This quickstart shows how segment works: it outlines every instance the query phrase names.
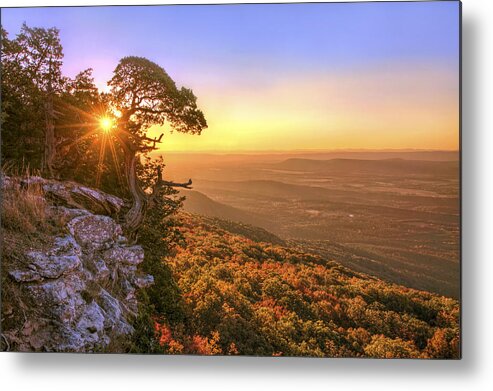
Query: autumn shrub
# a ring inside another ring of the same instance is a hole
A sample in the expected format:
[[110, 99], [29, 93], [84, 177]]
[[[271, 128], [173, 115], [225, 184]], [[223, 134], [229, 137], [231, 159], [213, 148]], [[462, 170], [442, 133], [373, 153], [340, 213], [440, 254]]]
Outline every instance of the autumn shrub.
[[411, 341], [405, 341], [399, 338], [393, 339], [387, 337], [383, 335], [374, 335], [371, 341], [364, 349], [365, 353], [370, 357], [379, 358], [416, 358], [420, 357], [420, 353]]
[[425, 353], [428, 357], [437, 358], [459, 357], [459, 334], [458, 329], [445, 328], [447, 329], [437, 328], [432, 337], [428, 340], [426, 348]]

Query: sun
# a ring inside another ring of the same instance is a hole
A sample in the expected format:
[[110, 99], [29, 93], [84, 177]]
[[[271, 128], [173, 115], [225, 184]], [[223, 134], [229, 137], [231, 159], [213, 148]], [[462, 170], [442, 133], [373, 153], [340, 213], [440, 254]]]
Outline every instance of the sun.
[[101, 129], [104, 131], [102, 132], [108, 133], [110, 132], [113, 126], [113, 121], [111, 118], [107, 117], [101, 117], [99, 121]]

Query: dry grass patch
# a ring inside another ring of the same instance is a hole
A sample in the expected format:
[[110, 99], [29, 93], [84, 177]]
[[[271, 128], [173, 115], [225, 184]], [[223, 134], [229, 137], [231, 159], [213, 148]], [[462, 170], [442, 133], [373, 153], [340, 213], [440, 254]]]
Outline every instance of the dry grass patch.
[[7, 230], [15, 231], [26, 234], [33, 234], [38, 231], [44, 231], [48, 229], [48, 206], [42, 190], [39, 186], [26, 186], [24, 189], [17, 185], [6, 187], [3, 191], [1, 214], [2, 227]]
[[[42, 251], [51, 247], [54, 235], [62, 229], [60, 219], [52, 210], [44, 197], [42, 187], [34, 185], [20, 186], [20, 179], [16, 177], [11, 177], [6, 180], [4, 176], [5, 183], [2, 183], [1, 196], [1, 292], [2, 305], [1, 318], [2, 333], [11, 330], [19, 329], [26, 321], [30, 306], [24, 302], [20, 286], [9, 277], [8, 272], [12, 270], [25, 268], [30, 261], [26, 258], [25, 254], [33, 250]], [[1, 349], [5, 350], [9, 349], [7, 336], [2, 334]]]

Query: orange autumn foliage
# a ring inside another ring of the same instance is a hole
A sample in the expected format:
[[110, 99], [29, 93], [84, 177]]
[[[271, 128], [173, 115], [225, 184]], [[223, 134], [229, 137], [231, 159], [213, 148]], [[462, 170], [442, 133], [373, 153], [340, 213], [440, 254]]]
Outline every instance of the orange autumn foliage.
[[183, 298], [183, 312], [188, 314], [185, 322], [159, 328], [161, 344], [167, 352], [211, 355], [224, 354], [288, 356], [417, 358], [459, 358], [459, 305], [455, 300], [385, 282], [361, 273], [356, 273], [334, 262], [293, 248], [255, 241], [223, 230], [206, 219], [182, 212], [180, 230], [183, 240], [173, 249], [172, 254], [164, 260], [171, 270]]

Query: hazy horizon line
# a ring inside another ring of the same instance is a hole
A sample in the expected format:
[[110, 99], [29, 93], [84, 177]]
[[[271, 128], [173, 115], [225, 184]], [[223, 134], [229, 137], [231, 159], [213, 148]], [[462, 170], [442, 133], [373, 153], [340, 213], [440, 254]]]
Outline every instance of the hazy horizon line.
[[200, 150], [188, 151], [180, 150], [158, 151], [153, 152], [152, 154], [163, 154], [172, 153], [179, 154], [177, 153], [186, 154], [215, 154], [219, 155], [236, 154], [271, 154], [294, 153], [359, 153], [357, 152], [366, 153], [400, 153], [411, 152], [448, 153], [459, 153], [461, 149], [414, 149], [410, 148], [398, 149], [375, 149], [350, 148], [346, 149], [300, 149], [278, 150], [230, 150], [226, 151], [222, 150]]

